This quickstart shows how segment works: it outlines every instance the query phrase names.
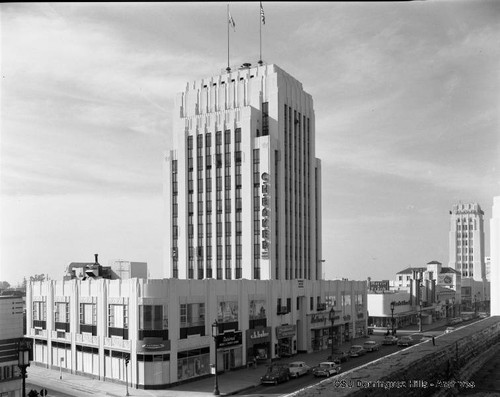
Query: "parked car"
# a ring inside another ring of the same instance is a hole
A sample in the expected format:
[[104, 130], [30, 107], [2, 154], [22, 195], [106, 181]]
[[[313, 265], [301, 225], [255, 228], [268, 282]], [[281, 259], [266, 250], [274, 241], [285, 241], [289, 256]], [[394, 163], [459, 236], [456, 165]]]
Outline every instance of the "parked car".
[[364, 342], [363, 347], [367, 352], [370, 352], [377, 351], [380, 349], [380, 345], [378, 342], [371, 340]]
[[299, 377], [299, 376], [307, 374], [310, 370], [310, 368], [305, 362], [301, 361], [297, 361], [289, 364], [290, 377]]
[[325, 376], [327, 377], [340, 373], [341, 367], [337, 364], [333, 362], [323, 362], [313, 369], [313, 375], [317, 377], [321, 376]]
[[397, 344], [399, 338], [393, 335], [386, 335], [383, 340], [382, 343], [384, 345], [393, 345]]
[[269, 366], [267, 371], [265, 375], [261, 377], [261, 383], [263, 384], [270, 383], [275, 385], [279, 383], [288, 381], [290, 377], [290, 371], [288, 366], [278, 365], [274, 364]]
[[358, 357], [363, 355], [366, 354], [366, 350], [360, 345], [353, 345], [349, 351], [350, 358], [351, 357]]
[[333, 355], [328, 356], [328, 361], [332, 361], [338, 364], [342, 363], [347, 361], [349, 357], [349, 353], [348, 352], [340, 351], [341, 350], [333, 352]]
[[397, 343], [398, 346], [411, 346], [414, 344], [414, 340], [409, 336], [404, 336], [400, 337]]
[[445, 332], [445, 334], [450, 333], [454, 331], [455, 331], [456, 328], [454, 327], [447, 327], [445, 330], [444, 334]]

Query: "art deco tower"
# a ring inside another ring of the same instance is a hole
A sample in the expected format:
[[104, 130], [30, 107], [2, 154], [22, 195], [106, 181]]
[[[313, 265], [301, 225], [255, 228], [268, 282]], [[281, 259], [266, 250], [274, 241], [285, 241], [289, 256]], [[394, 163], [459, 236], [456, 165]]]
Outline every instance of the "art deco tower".
[[165, 197], [166, 203], [165, 276], [177, 278], [256, 279], [321, 279], [321, 163], [315, 156], [315, 122], [312, 97], [303, 90], [301, 83], [274, 64], [253, 67], [249, 64], [245, 64], [237, 70], [187, 84], [185, 90], [177, 95], [174, 113], [172, 148], [165, 158]]
[[451, 227], [449, 237], [449, 246], [450, 250], [449, 255], [450, 259], [449, 266], [461, 272], [463, 278], [471, 278], [477, 281], [482, 281], [485, 279], [484, 250], [484, 221], [483, 219], [484, 213], [476, 202], [469, 204], [456, 204], [450, 212], [451, 218]]

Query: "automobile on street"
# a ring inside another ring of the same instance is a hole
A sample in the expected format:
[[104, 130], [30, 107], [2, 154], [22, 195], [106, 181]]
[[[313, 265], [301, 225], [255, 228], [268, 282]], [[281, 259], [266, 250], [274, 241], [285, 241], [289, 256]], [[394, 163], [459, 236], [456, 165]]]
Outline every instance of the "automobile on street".
[[340, 373], [341, 367], [337, 364], [333, 362], [323, 362], [313, 369], [313, 375], [317, 377], [322, 376], [328, 377], [332, 375], [334, 375]]
[[383, 340], [382, 343], [384, 345], [396, 345], [398, 341], [398, 337], [397, 337], [393, 335], [386, 335]]
[[348, 352], [340, 351], [341, 350], [333, 352], [333, 355], [328, 356], [327, 362], [328, 361], [332, 361], [338, 364], [342, 363], [347, 361], [349, 357], [349, 353]]
[[349, 351], [350, 358], [351, 357], [358, 357], [363, 355], [366, 354], [366, 350], [360, 345], [353, 345]]
[[298, 378], [300, 376], [307, 374], [310, 370], [310, 368], [305, 362], [301, 361], [297, 361], [289, 364], [290, 377]]
[[261, 384], [273, 384], [277, 385], [279, 383], [288, 381], [290, 377], [290, 371], [288, 366], [280, 365], [272, 364], [274, 365], [269, 366], [267, 371], [265, 375], [261, 377]]
[[377, 342], [373, 340], [369, 340], [369, 341], [364, 342], [363, 347], [367, 352], [371, 352], [379, 350], [380, 346], [381, 345]]
[[411, 346], [414, 344], [414, 340], [409, 336], [404, 336], [400, 337], [397, 343], [397, 346]]
[[454, 327], [447, 327], [444, 332], [446, 334], [450, 333], [454, 331], [455, 331], [456, 328]]

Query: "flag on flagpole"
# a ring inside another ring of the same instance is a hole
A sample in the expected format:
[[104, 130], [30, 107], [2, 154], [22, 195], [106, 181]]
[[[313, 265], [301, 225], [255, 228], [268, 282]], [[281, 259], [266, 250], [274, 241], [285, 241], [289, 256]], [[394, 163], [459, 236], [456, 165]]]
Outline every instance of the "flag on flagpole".
[[262, 24], [265, 24], [265, 17], [264, 10], [262, 4], [262, 2], [260, 2], [260, 11]]
[[229, 18], [228, 22], [229, 24], [233, 29], [234, 31], [235, 29], [235, 22], [230, 13], [229, 14]]

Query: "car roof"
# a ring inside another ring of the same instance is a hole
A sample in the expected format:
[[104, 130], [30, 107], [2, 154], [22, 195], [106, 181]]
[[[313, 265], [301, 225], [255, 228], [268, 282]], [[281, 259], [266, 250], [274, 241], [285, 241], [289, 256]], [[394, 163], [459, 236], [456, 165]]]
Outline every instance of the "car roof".
[[320, 366], [322, 364], [337, 364], [335, 363], [330, 361], [326, 361], [324, 362], [320, 362]]
[[305, 362], [301, 361], [294, 361], [296, 362], [291, 362], [290, 365], [299, 364], [305, 364]]

